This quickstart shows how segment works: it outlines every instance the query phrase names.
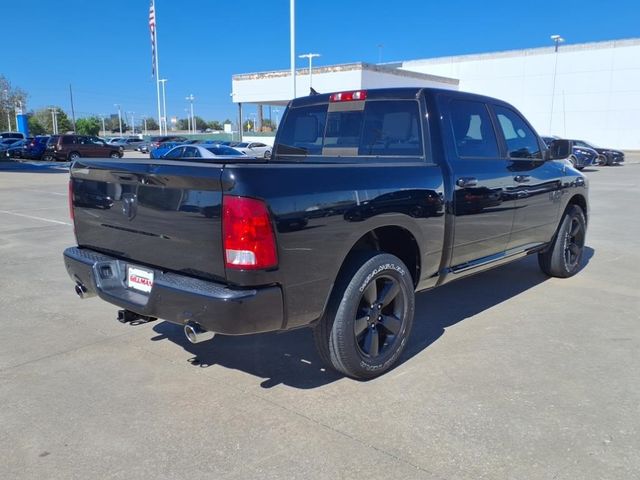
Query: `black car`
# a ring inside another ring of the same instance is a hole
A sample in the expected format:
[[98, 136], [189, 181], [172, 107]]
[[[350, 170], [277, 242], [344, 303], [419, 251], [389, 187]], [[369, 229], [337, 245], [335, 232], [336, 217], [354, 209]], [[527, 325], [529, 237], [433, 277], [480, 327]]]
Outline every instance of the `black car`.
[[596, 146], [592, 143], [581, 140], [571, 140], [575, 146], [582, 147], [590, 148], [596, 151], [599, 155], [599, 161], [600, 165], [604, 165], [609, 166], [620, 163], [624, 162], [624, 152], [608, 148], [604, 148]]

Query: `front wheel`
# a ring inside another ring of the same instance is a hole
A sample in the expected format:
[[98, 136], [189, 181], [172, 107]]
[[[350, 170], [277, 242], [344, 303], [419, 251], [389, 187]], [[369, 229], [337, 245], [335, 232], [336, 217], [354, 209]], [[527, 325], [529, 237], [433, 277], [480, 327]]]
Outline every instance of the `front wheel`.
[[370, 252], [354, 256], [343, 269], [324, 316], [314, 328], [314, 336], [317, 349], [323, 361], [336, 370], [356, 379], [370, 379], [383, 374], [394, 366], [405, 347], [412, 327], [415, 307], [413, 282], [407, 266], [398, 258], [386, 253]]
[[570, 277], [574, 275], [579, 271], [585, 243], [586, 233], [586, 220], [582, 208], [576, 205], [569, 205], [563, 216], [559, 227], [555, 237], [548, 249], [538, 255], [539, 264], [544, 273], [550, 276], [562, 278]]
[[113, 152], [110, 154], [110, 158], [120, 158], [120, 156], [118, 152]]

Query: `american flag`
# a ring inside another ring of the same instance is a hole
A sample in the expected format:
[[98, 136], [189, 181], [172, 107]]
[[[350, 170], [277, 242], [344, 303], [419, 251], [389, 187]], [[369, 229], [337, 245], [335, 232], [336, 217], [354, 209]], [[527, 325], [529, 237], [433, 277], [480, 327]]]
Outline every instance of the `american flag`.
[[156, 28], [155, 7], [154, 0], [151, 0], [149, 14], [149, 25], [151, 38], [152, 60], [152, 76], [155, 76], [156, 54]]

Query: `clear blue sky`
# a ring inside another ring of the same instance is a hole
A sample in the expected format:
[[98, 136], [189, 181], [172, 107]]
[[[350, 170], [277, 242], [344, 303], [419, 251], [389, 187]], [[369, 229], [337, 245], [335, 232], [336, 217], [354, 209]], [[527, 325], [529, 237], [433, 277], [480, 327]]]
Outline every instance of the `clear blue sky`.
[[[560, 32], [569, 44], [640, 36], [640, 0], [564, 0], [528, 2], [483, 0], [395, 0], [297, 0], [297, 53], [318, 52], [323, 56], [314, 63], [322, 65], [360, 61], [377, 62], [378, 44], [383, 43], [383, 61], [392, 61], [543, 46], [550, 44], [549, 35]], [[35, 109], [56, 103], [69, 111], [68, 84], [73, 83], [77, 116], [115, 112], [114, 103], [121, 103], [123, 110], [155, 116], [156, 108], [155, 84], [152, 79], [147, 0], [118, 0], [100, 1], [78, 0], [6, 0], [3, 4], [2, 53], [0, 57], [0, 72], [29, 93], [28, 106]], [[184, 116], [185, 96], [194, 93], [196, 114], [208, 120], [234, 118], [236, 111], [229, 97], [232, 74], [289, 68], [289, 0], [156, 0], [161, 75], [167, 79], [167, 108], [169, 115]]]

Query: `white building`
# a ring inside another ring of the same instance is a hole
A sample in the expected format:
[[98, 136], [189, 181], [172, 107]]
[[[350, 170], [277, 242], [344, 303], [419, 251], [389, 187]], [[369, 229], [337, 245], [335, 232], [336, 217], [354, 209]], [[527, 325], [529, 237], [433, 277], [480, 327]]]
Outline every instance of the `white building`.
[[[375, 65], [360, 63], [313, 68], [313, 87], [320, 92], [403, 86], [428, 86], [457, 89], [496, 97], [511, 103], [524, 113], [540, 134], [550, 134], [587, 140], [606, 147], [629, 149], [640, 149], [640, 39], [623, 40], [560, 46], [556, 54], [553, 47], [405, 61], [391, 64]], [[291, 96], [291, 81], [289, 70], [233, 76], [233, 101], [261, 104], [285, 104]], [[298, 69], [296, 96], [309, 94], [309, 69]]]

